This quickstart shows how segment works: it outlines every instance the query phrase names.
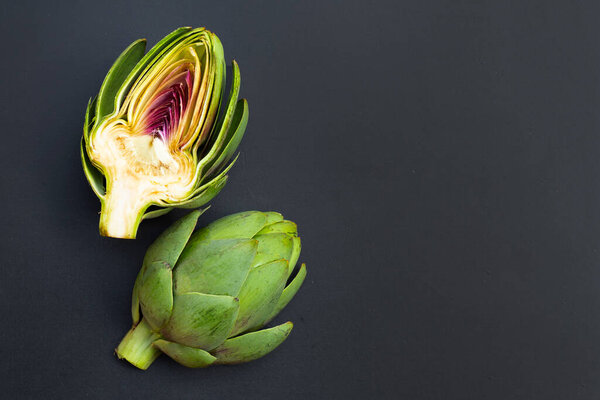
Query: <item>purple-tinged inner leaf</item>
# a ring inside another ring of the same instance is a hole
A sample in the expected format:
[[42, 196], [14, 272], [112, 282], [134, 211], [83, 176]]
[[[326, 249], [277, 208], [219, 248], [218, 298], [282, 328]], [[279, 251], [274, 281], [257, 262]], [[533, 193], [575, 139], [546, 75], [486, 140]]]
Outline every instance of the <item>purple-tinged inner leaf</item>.
[[193, 76], [187, 65], [183, 65], [173, 71], [165, 78], [165, 82], [169, 82], [170, 86], [158, 93], [155, 99], [151, 101], [143, 118], [146, 122], [144, 133], [155, 137], [159, 137], [163, 142], [167, 143], [177, 129], [178, 125], [188, 106], [193, 87]]

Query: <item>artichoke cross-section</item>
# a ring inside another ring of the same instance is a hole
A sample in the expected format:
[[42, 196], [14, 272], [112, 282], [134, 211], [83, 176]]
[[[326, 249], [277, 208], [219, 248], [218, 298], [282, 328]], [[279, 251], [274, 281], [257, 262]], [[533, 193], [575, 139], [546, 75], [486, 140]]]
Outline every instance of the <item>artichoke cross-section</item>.
[[228, 99], [224, 95], [226, 69], [223, 47], [217, 36], [206, 29], [184, 27], [176, 30], [164, 38], [146, 53], [144, 39], [136, 40], [119, 56], [109, 71], [96, 97], [87, 104], [81, 148], [81, 155], [84, 173], [101, 203], [100, 230], [102, 235], [120, 238], [134, 238], [141, 220], [159, 216], [175, 208], [196, 208], [208, 202], [218, 194], [227, 181], [227, 173], [233, 164], [231, 160], [244, 133], [248, 119], [248, 106], [245, 100], [238, 100], [241, 79], [237, 62], [232, 63], [233, 76]]

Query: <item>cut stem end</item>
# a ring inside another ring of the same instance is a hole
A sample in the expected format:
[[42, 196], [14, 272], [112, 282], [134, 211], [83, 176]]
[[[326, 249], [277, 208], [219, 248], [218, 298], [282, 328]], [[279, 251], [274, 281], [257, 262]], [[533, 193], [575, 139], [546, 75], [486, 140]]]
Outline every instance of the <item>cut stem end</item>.
[[117, 238], [131, 239], [135, 239], [138, 227], [142, 219], [144, 213], [150, 204], [138, 193], [134, 193], [131, 188], [124, 185], [119, 185], [117, 181], [116, 183], [107, 188], [106, 194], [102, 202], [99, 230], [102, 236]]
[[151, 344], [161, 336], [150, 329], [151, 328], [143, 318], [138, 325], [133, 327], [125, 336], [115, 351], [119, 359], [124, 359], [133, 365], [143, 370], [147, 369], [162, 352]]

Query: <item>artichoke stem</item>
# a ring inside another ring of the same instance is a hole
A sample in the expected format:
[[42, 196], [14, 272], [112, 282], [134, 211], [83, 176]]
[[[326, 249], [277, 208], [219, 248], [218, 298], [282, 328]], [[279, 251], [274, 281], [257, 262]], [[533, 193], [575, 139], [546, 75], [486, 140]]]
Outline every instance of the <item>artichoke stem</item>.
[[133, 327], [125, 336], [115, 351], [119, 359], [124, 359], [133, 365], [145, 371], [161, 353], [161, 352], [151, 344], [161, 336], [152, 331], [145, 319], [142, 319], [138, 325]]
[[102, 201], [100, 221], [100, 234], [103, 236], [128, 239], [135, 239], [138, 227], [145, 211], [149, 205], [142, 192], [140, 194], [137, 183], [121, 178], [109, 183], [107, 189], [106, 194]]

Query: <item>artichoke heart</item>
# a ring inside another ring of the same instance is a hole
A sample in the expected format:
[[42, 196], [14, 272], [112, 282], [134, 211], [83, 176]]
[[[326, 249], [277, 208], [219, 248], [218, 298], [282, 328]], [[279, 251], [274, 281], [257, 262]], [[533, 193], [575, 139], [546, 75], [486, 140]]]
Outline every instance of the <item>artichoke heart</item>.
[[200, 211], [194, 211], [181, 219], [163, 233], [148, 249], [133, 289], [132, 312], [133, 326], [116, 349], [117, 356], [145, 371], [162, 352], [186, 367], [205, 367], [215, 364], [233, 364], [251, 361], [266, 355], [282, 343], [293, 329], [290, 321], [271, 328], [261, 329], [286, 306], [300, 288], [306, 276], [306, 268], [304, 264], [293, 274], [300, 252], [300, 240], [295, 223], [285, 220], [280, 213], [251, 211], [231, 215], [220, 219], [193, 233]]
[[[226, 183], [227, 173], [233, 162], [229, 163], [244, 133], [248, 118], [248, 106], [244, 99], [238, 101], [240, 74], [237, 62], [233, 62], [233, 79], [228, 100], [222, 103], [225, 80], [225, 63], [222, 45], [215, 34], [203, 28], [179, 28], [164, 38], [145, 54], [145, 40], [141, 39], [130, 45], [119, 57], [109, 71], [96, 98], [88, 103], [85, 119], [81, 153], [84, 172], [92, 188], [101, 201], [100, 233], [105, 236], [124, 238], [135, 238], [140, 220], [160, 216], [175, 207], [196, 208], [206, 203], [216, 196]], [[148, 211], [149, 206], [155, 206], [155, 211]]]

